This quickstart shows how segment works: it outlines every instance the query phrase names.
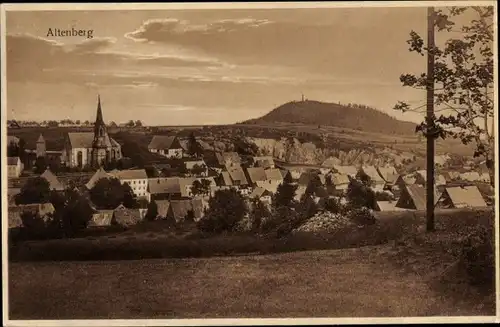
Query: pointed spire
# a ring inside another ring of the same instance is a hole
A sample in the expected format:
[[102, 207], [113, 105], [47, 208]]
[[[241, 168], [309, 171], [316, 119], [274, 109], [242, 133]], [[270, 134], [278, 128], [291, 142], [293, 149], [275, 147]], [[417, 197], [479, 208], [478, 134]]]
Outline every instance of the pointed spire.
[[42, 134], [41, 133], [36, 143], [44, 143], [45, 141]]
[[96, 126], [98, 122], [101, 123], [101, 122], [104, 123], [103, 118], [101, 104], [100, 100], [100, 96], [98, 93], [98, 102], [97, 109], [96, 122]]

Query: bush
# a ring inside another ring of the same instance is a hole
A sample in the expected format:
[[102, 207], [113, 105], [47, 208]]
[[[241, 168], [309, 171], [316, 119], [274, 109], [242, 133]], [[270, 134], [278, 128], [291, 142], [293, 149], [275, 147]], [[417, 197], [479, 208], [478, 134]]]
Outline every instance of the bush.
[[372, 225], [376, 223], [376, 219], [372, 213], [370, 209], [362, 207], [363, 208], [353, 208], [347, 213], [348, 218], [356, 224], [361, 226]]
[[324, 210], [333, 213], [339, 213], [341, 212], [342, 206], [339, 200], [335, 198], [326, 198], [324, 204]]
[[198, 223], [198, 228], [205, 232], [219, 233], [225, 231], [232, 231], [239, 221], [242, 220], [247, 213], [247, 207], [244, 199], [234, 188], [229, 190], [220, 190], [215, 192], [214, 196], [209, 199], [209, 208], [203, 218]]
[[493, 233], [492, 229], [484, 226], [477, 226], [479, 227], [468, 235], [462, 247], [461, 260], [465, 267], [469, 281], [472, 285], [493, 286], [495, 275], [495, 267], [494, 260], [495, 254], [494, 249], [495, 249]]

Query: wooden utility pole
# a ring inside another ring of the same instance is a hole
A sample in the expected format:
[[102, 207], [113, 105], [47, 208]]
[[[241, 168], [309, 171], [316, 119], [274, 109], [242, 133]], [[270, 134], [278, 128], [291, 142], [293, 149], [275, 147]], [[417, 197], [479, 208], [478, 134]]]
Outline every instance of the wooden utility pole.
[[434, 26], [435, 18], [434, 7], [428, 7], [428, 38], [427, 65], [427, 99], [426, 122], [427, 128], [426, 132], [427, 142], [427, 165], [426, 188], [426, 228], [428, 232], [434, 231], [435, 225], [434, 218], [434, 208], [435, 204], [434, 193], [434, 157], [435, 153], [434, 146], [435, 138], [434, 103], [434, 65], [435, 61], [434, 54], [435, 43], [434, 36], [435, 27]]

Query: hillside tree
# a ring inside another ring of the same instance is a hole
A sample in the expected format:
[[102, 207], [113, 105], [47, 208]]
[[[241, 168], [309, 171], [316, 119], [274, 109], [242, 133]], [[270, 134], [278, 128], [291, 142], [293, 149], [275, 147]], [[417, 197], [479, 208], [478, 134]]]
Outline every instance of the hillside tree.
[[22, 187], [19, 194], [15, 197], [15, 202], [17, 205], [24, 204], [42, 203], [46, 203], [50, 202], [51, 198], [51, 194], [49, 182], [45, 179], [41, 177], [35, 177], [27, 180], [27, 181]]
[[218, 190], [209, 201], [209, 207], [204, 217], [199, 222], [199, 228], [204, 231], [218, 233], [226, 231], [231, 231], [234, 229], [238, 222], [242, 220], [246, 214], [248, 209], [244, 199], [237, 191], [233, 189], [227, 190]]
[[[410, 46], [409, 51], [414, 52], [422, 56], [431, 51], [435, 57], [434, 86], [434, 102], [438, 116], [434, 115], [431, 120], [431, 127], [424, 122], [417, 126], [416, 132], [421, 132], [426, 136], [437, 138], [453, 137], [460, 140], [464, 144], [475, 144], [475, 156], [484, 158], [490, 173], [492, 186], [494, 182], [494, 129], [493, 125], [494, 113], [494, 78], [493, 55], [494, 23], [493, 19], [494, 7], [469, 6], [471, 7], [452, 7], [442, 10], [435, 10], [434, 24], [438, 32], [451, 35], [441, 47], [437, 45], [431, 50], [425, 44], [424, 40], [416, 31], [411, 31], [410, 38], [407, 42]], [[403, 86], [419, 89], [425, 89], [427, 84], [427, 74], [401, 74], [400, 79]], [[399, 101], [393, 109], [404, 111], [417, 111], [426, 105], [417, 108], [411, 107], [407, 102]], [[465, 24], [460, 23], [459, 29], [455, 22], [460, 20], [468, 20]]]

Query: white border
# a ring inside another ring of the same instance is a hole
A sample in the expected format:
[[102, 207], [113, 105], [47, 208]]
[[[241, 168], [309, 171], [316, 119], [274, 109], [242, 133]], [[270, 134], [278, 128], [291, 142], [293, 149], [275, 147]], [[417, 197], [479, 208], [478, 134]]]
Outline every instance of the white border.
[[[499, 322], [500, 311], [498, 285], [500, 284], [499, 251], [500, 245], [498, 227], [495, 229], [496, 261], [496, 280], [497, 290], [496, 294], [497, 316], [447, 317], [428, 317], [370, 318], [311, 318], [289, 319], [183, 319], [93, 320], [8, 320], [8, 280], [7, 239], [8, 231], [7, 224], [2, 223], [2, 278], [3, 319], [5, 326], [166, 326], [175, 326], [198, 325], [212, 326], [217, 325], [266, 325], [285, 324], [289, 325], [350, 324], [394, 324], [417, 323], [427, 324], [432, 323], [472, 323]], [[276, 9], [337, 8], [379, 8], [384, 7], [469, 6], [474, 5], [478, 6], [485, 5], [497, 7], [497, 1], [404, 1], [352, 2], [281, 2], [241, 3], [169, 3], [165, 4], [153, 3], [131, 3], [115, 4], [107, 3], [91, 4], [85, 3], [73, 4], [40, 4], [1, 4], [1, 11], [0, 22], [2, 60], [5, 56], [5, 42], [6, 38], [5, 27], [6, 11], [34, 11], [43, 10], [60, 11], [67, 10], [72, 11], [79, 10], [83, 11], [100, 10], [181, 10], [218, 9]], [[7, 136], [6, 119], [6, 68], [5, 59], [1, 61], [2, 78], [1, 83], [1, 136]], [[498, 150], [495, 153], [495, 209], [499, 207], [498, 190], [499, 179], [498, 164]], [[495, 113], [495, 145], [498, 149], [498, 91], [495, 87], [494, 107]], [[1, 175], [2, 190], [7, 189], [7, 168], [2, 159]], [[7, 197], [2, 195], [2, 222], [7, 215]], [[5, 158], [7, 145], [6, 137], [1, 137], [1, 158]], [[498, 57], [494, 56], [495, 75], [493, 79], [498, 87]], [[500, 221], [498, 209], [495, 213], [495, 227], [499, 225]], [[498, 32], [495, 28], [495, 50], [498, 43]], [[495, 9], [494, 18], [495, 26], [499, 20]]]

